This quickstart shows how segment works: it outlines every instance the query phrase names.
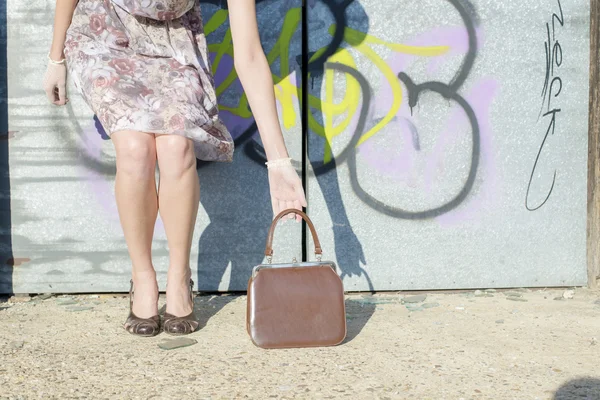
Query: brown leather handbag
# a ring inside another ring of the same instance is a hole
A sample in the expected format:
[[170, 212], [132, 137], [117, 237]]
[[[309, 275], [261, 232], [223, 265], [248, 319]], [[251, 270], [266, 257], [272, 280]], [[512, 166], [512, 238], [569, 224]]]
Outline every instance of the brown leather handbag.
[[[254, 267], [248, 283], [246, 325], [249, 336], [255, 345], [262, 348], [283, 348], [329, 346], [339, 344], [346, 338], [346, 321], [343, 283], [337, 272], [336, 264], [332, 261], [321, 261], [322, 250], [313, 224], [305, 213], [296, 209], [291, 208], [281, 211], [273, 220], [268, 234], [265, 253], [269, 264], [260, 264]], [[317, 261], [284, 263], [272, 264], [272, 245], [274, 229], [278, 221], [285, 215], [290, 213], [296, 213], [305, 220], [311, 232], [314, 242]]]

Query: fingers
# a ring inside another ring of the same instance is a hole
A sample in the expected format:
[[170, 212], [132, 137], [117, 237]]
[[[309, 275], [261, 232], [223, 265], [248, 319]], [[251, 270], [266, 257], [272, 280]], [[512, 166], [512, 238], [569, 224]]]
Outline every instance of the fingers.
[[[282, 200], [277, 200], [278, 205], [277, 208], [277, 214], [279, 214], [285, 207], [285, 202], [281, 201]], [[283, 218], [279, 221], [283, 221], [285, 219]]]
[[281, 202], [283, 201], [277, 200], [277, 214], [278, 214], [283, 210], [284, 206], [285, 205]]
[[[294, 208], [299, 209], [297, 210], [302, 210], [300, 201], [298, 200], [294, 200], [293, 205], [294, 203]], [[296, 214], [296, 218], [295, 218], [297, 222], [299, 222], [303, 219], [302, 218], [300, 215]]]
[[[290, 200], [286, 201], [286, 208], [288, 209], [292, 209], [294, 208], [294, 204], [293, 201], [288, 201]], [[295, 213], [290, 213], [285, 216], [289, 219], [294, 219], [296, 215]]]
[[299, 199], [300, 205], [304, 207], [307, 207], [307, 203], [304, 191], [301, 185], [300, 186], [296, 186], [295, 191], [296, 198]]
[[49, 61], [47, 69], [43, 79], [43, 87], [49, 102], [56, 105], [65, 105], [70, 100], [67, 98], [66, 87], [66, 81], [67, 71], [65, 65], [59, 65], [53, 64]]
[[58, 104], [61, 105], [67, 104], [66, 103], [66, 85], [61, 85], [58, 85], [58, 96], [59, 100]]
[[[306, 207], [307, 205], [305, 196], [304, 191], [302, 187], [302, 185], [297, 185], [295, 188], [295, 193], [294, 208], [298, 208], [297, 209], [302, 211], [302, 207]], [[299, 223], [302, 219], [301, 215], [297, 215], [296, 219]]]
[[55, 100], [55, 96], [54, 92], [55, 86], [51, 85], [53, 86], [45, 86], [45, 88], [44, 89], [48, 99], [51, 103], [54, 103], [56, 99]]

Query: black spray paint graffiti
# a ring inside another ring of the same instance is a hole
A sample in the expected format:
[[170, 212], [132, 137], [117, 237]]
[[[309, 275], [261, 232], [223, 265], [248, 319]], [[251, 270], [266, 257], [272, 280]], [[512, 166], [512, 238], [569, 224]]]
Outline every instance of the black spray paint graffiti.
[[477, 51], [477, 41], [475, 27], [474, 8], [469, 4], [469, 9], [465, 6], [466, 2], [457, 0], [448, 0], [456, 9], [465, 25], [468, 36], [468, 50], [461, 67], [454, 78], [449, 84], [433, 81], [420, 84], [415, 84], [407, 74], [402, 72], [398, 74], [398, 78], [404, 83], [407, 89], [411, 111], [418, 103], [419, 95], [426, 91], [437, 93], [446, 99], [456, 102], [464, 111], [471, 126], [472, 141], [471, 162], [467, 179], [458, 194], [448, 202], [435, 208], [423, 211], [413, 212], [387, 206], [363, 192], [360, 196], [365, 202], [377, 205], [385, 214], [408, 219], [422, 219], [435, 217], [445, 213], [455, 208], [466, 199], [474, 184], [478, 166], [480, 153], [480, 136], [479, 125], [475, 114], [471, 106], [458, 92], [468, 77], [473, 65]]
[[552, 14], [552, 36], [551, 38], [550, 25], [547, 21], [546, 28], [547, 37], [544, 44], [546, 57], [546, 67], [544, 83], [542, 93], [542, 104], [538, 118], [539, 121], [540, 116], [550, 118], [543, 140], [539, 147], [531, 172], [527, 188], [525, 199], [525, 206], [527, 210], [534, 211], [542, 207], [548, 200], [553, 190], [556, 179], [557, 171], [555, 170], [553, 175], [552, 182], [546, 196], [542, 202], [535, 206], [530, 206], [529, 199], [532, 184], [540, 156], [545, 145], [549, 134], [555, 134], [557, 116], [561, 109], [551, 105], [552, 98], [557, 98], [561, 92], [563, 87], [562, 78], [556, 74], [554, 66], [558, 70], [562, 64], [563, 60], [563, 56], [562, 47], [556, 37], [557, 23], [564, 28], [564, 17], [560, 0], [557, 0], [560, 17], [555, 13]]
[[[420, 211], [410, 211], [390, 206], [368, 194], [360, 185], [357, 178], [355, 159], [356, 154], [355, 147], [365, 125], [365, 120], [368, 107], [363, 108], [357, 128], [351, 140], [335, 158], [335, 162], [311, 162], [315, 175], [323, 174], [344, 162], [349, 161], [352, 188], [356, 195], [366, 204], [378, 211], [393, 217], [407, 219], [426, 219], [435, 217], [454, 209], [466, 199], [474, 184], [479, 161], [480, 149], [480, 133], [477, 118], [471, 106], [458, 92], [468, 77], [477, 53], [477, 41], [475, 29], [476, 16], [471, 4], [463, 0], [447, 0], [457, 10], [465, 26], [468, 36], [468, 50], [461, 67], [452, 81], [448, 84], [432, 81], [416, 85], [406, 73], [399, 73], [398, 78], [406, 85], [411, 109], [418, 104], [419, 96], [422, 92], [429, 91], [439, 94], [445, 98], [455, 102], [463, 109], [470, 123], [472, 140], [471, 162], [467, 179], [458, 194], [449, 201], [442, 205], [432, 209]], [[353, 1], [345, 1], [339, 4], [332, 1], [325, 1], [336, 19], [336, 32], [332, 41], [325, 52], [308, 67], [308, 71], [322, 72], [322, 62], [337, 50], [343, 38], [343, 29], [346, 25], [345, 9]], [[357, 80], [362, 86], [363, 103], [370, 104], [370, 88], [367, 82], [360, 72], [349, 67], [338, 64], [325, 63], [326, 67], [335, 65], [335, 69], [346, 72]], [[258, 143], [252, 141], [245, 149], [245, 153], [250, 157], [258, 162], [264, 162], [264, 152]]]

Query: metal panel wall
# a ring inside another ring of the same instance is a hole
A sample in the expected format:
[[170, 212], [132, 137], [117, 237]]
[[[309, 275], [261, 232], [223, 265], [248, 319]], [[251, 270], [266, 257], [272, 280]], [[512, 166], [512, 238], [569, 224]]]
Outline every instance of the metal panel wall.
[[[280, 115], [290, 153], [297, 160], [303, 160], [299, 98], [302, 59], [308, 63], [308, 161], [303, 164], [308, 174], [308, 211], [319, 232], [326, 257], [339, 263], [347, 290], [425, 289], [573, 285], [586, 284], [585, 248], [589, 34], [589, 4], [584, 1], [534, 0], [497, 2], [489, 0], [357, 0], [351, 1], [307, 0], [309, 54], [301, 53], [301, 0], [257, 1], [262, 40], [274, 75]], [[8, 87], [10, 132], [5, 134], [10, 174], [2, 174], [11, 183], [2, 187], [2, 199], [10, 199], [10, 213], [3, 213], [3, 262], [0, 266], [0, 292], [91, 291], [126, 290], [130, 266], [113, 198], [114, 150], [89, 110], [72, 88], [70, 106], [58, 108], [47, 103], [41, 88], [47, 50], [51, 42], [53, 2], [8, 3]], [[266, 171], [262, 163], [256, 129], [231, 62], [232, 51], [224, 0], [202, 1], [223, 119], [237, 138], [234, 164], [199, 165], [201, 201], [192, 259], [198, 271], [197, 280], [201, 290], [244, 290], [251, 266], [260, 262], [270, 215]], [[300, 227], [290, 225], [277, 230], [275, 260], [288, 260], [301, 251]], [[157, 221], [154, 254], [162, 285], [169, 254], [161, 220]], [[310, 257], [312, 242], [306, 237]]]
[[309, 2], [309, 49], [315, 60], [321, 50], [332, 54], [324, 68], [316, 61], [309, 65], [311, 88], [309, 215], [318, 225], [326, 257], [335, 259], [342, 269], [347, 289], [422, 289], [571, 285], [586, 284], [586, 197], [589, 36], [589, 5], [587, 1], [533, 0], [522, 1], [458, 0], [389, 1], [377, 0], [340, 2], [328, 0]]

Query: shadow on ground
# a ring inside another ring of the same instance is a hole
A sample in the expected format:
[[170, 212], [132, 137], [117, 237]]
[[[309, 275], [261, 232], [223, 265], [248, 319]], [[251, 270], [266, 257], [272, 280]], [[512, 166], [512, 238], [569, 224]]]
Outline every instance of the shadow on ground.
[[359, 335], [362, 330], [372, 316], [376, 308], [377, 303], [364, 300], [367, 298], [347, 298], [345, 302], [347, 323], [347, 334], [343, 344], [352, 341], [355, 337]]
[[[379, 302], [371, 301], [367, 298], [363, 297], [354, 299], [346, 299], [345, 303], [347, 320], [347, 334], [345, 339], [342, 344], [349, 342], [358, 336], [369, 320], [372, 316]], [[210, 319], [220, 312], [225, 306], [240, 296], [239, 294], [203, 293], [195, 297], [194, 302], [194, 309], [199, 319], [200, 323], [199, 329], [205, 327]], [[163, 314], [165, 305], [158, 311]]]
[[203, 295], [196, 296], [194, 302], [194, 308], [199, 319], [200, 324], [199, 329], [205, 327], [210, 319], [223, 309], [226, 305], [235, 300], [239, 296], [228, 294], [201, 294]]
[[553, 399], [556, 400], [596, 400], [600, 399], [600, 379], [589, 377], [582, 378], [571, 380], [562, 385], [556, 392]]
[[[236, 299], [236, 295], [216, 293], [217, 294], [204, 293], [194, 297], [194, 311], [199, 320], [200, 324], [198, 329], [201, 329], [207, 325], [208, 321], [229, 303]], [[164, 304], [159, 311], [159, 314], [163, 314], [166, 308], [166, 304]]]
[[[7, 295], [0, 295], [0, 304], [4, 303], [8, 302], [9, 296]], [[10, 308], [11, 307], [6, 306], [2, 306], [0, 305], [0, 311]]]

